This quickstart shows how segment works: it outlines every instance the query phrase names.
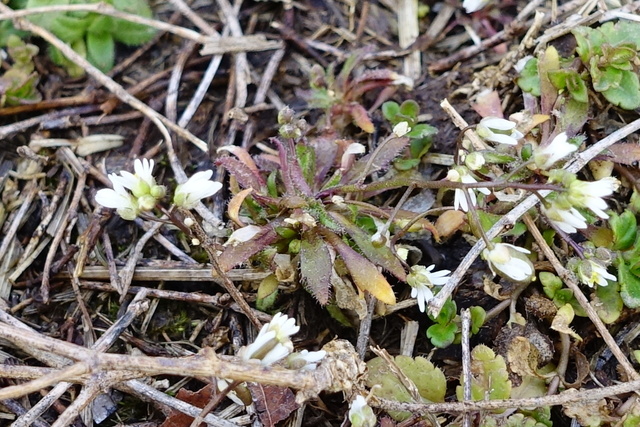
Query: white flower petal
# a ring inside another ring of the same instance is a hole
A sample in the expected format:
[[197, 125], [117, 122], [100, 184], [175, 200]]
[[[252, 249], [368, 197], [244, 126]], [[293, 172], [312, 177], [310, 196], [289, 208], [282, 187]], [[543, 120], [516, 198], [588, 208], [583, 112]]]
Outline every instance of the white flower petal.
[[550, 144], [543, 147], [539, 147], [534, 150], [533, 157], [535, 163], [540, 169], [547, 170], [558, 161], [569, 155], [578, 149], [576, 145], [569, 143], [566, 133], [562, 132], [555, 137]]
[[247, 225], [247, 226], [240, 228], [236, 230], [232, 233], [224, 244], [224, 246], [230, 245], [235, 246], [239, 244], [250, 240], [258, 234], [262, 229], [261, 227], [254, 225]]
[[174, 193], [174, 203], [178, 206], [188, 209], [194, 208], [201, 199], [215, 195], [222, 187], [222, 183], [215, 181], [209, 181], [214, 171], [210, 170], [198, 172], [182, 184], [178, 185]]
[[480, 124], [492, 130], [507, 131], [514, 129], [516, 125], [516, 123], [510, 121], [502, 118], [494, 117], [488, 117], [481, 119]]

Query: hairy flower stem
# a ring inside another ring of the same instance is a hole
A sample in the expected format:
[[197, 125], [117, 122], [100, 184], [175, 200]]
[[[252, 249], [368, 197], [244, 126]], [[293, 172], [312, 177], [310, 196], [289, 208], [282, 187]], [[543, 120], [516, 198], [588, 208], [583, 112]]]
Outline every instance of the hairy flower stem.
[[181, 210], [185, 218], [191, 218], [193, 225], [189, 231], [189, 235], [192, 235], [199, 240], [201, 245], [208, 254], [212, 267], [212, 276], [219, 276], [218, 282], [222, 284], [226, 291], [230, 294], [233, 299], [240, 307], [242, 311], [254, 325], [258, 329], [262, 328], [262, 323], [258, 319], [240, 292], [222, 269], [217, 260], [217, 255], [215, 249], [215, 243], [206, 233], [199, 223], [193, 216], [191, 212], [182, 208]]
[[464, 194], [467, 199], [468, 204], [469, 208], [469, 211], [477, 229], [481, 237], [484, 241], [488, 249], [491, 250], [495, 247], [493, 243], [486, 234], [479, 217], [475, 205], [471, 204], [470, 195], [465, 190]]

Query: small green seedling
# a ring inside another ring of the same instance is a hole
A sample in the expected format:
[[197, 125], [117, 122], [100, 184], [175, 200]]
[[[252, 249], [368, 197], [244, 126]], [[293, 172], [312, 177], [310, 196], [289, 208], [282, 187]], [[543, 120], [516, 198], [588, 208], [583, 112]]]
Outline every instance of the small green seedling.
[[[119, 42], [131, 46], [139, 45], [148, 41], [154, 36], [155, 30], [147, 26], [101, 14], [86, 12], [54, 12], [56, 13], [35, 14], [28, 17], [32, 22], [45, 28], [67, 43], [78, 53], [103, 72], [107, 72], [113, 67], [115, 60], [115, 43]], [[152, 17], [152, 12], [146, 0], [109, 0], [105, 2], [120, 11], [148, 18]], [[71, 76], [77, 77], [84, 74], [84, 70], [66, 58], [56, 49], [51, 46], [49, 53], [54, 62], [64, 67]], [[59, 5], [99, 3], [95, 0], [88, 1], [74, 0], [27, 0], [24, 9], [48, 6]]]

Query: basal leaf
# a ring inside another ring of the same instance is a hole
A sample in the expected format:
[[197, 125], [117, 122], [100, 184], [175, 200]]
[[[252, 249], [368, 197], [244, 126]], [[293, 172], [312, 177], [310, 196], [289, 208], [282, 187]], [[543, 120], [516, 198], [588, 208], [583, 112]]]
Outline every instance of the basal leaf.
[[409, 118], [416, 120], [419, 114], [420, 110], [419, 104], [415, 101], [410, 99], [404, 101], [400, 106], [400, 114]]
[[340, 224], [358, 246], [362, 252], [370, 261], [388, 271], [402, 281], [406, 281], [406, 273], [401, 263], [396, 256], [394, 256], [389, 247], [385, 245], [378, 247], [374, 246], [371, 240], [371, 236], [356, 225], [343, 216], [334, 212], [328, 213]]
[[114, 18], [106, 15], [97, 15], [90, 23], [87, 29], [88, 32], [99, 33], [113, 32], [115, 24], [114, 22]]
[[[344, 176], [342, 182], [347, 183], [354, 182], [359, 179], [363, 179], [367, 176], [373, 173], [381, 170], [387, 168], [394, 159], [399, 156], [409, 143], [409, 138], [405, 137], [399, 137], [390, 139], [372, 153], [367, 154], [356, 161], [353, 166]], [[373, 162], [370, 161], [373, 155]]]
[[438, 348], [445, 348], [452, 344], [454, 341], [458, 330], [458, 326], [454, 323], [442, 324], [438, 323], [430, 326], [427, 330], [426, 334], [429, 339], [434, 346]]
[[225, 168], [238, 182], [243, 188], [252, 188], [255, 190], [259, 190], [263, 189], [263, 181], [244, 163], [231, 157], [225, 156], [226, 157], [221, 157], [216, 160], [216, 165], [219, 165]]
[[365, 108], [360, 104], [355, 102], [350, 104], [347, 108], [353, 120], [353, 124], [354, 124], [364, 131], [368, 133], [374, 133], [375, 128]]
[[640, 307], [640, 278], [632, 272], [629, 265], [620, 256], [617, 260], [618, 274], [618, 281], [620, 284], [620, 295], [626, 307], [633, 309]]
[[609, 223], [614, 237], [612, 250], [626, 250], [630, 248], [636, 240], [637, 232], [637, 223], [636, 216], [630, 210], [626, 210], [620, 215], [613, 213], [609, 219]]
[[[421, 397], [427, 402], [444, 402], [446, 390], [446, 379], [441, 369], [435, 366], [429, 361], [422, 357], [396, 356], [394, 361], [403, 374], [414, 383]], [[390, 369], [387, 361], [379, 357], [367, 361], [367, 386], [373, 389], [373, 393], [377, 396], [395, 400], [399, 402], [411, 402], [412, 398], [410, 394], [394, 372]], [[393, 418], [400, 421], [408, 418], [411, 414], [407, 412], [390, 412]]]
[[520, 73], [520, 75], [517, 79], [517, 83], [520, 88], [525, 92], [531, 93], [534, 96], [540, 96], [540, 80], [538, 72], [538, 61], [536, 57], [529, 59]]
[[346, 244], [335, 234], [328, 230], [324, 230], [323, 235], [325, 238], [336, 250], [344, 262], [356, 286], [362, 291], [367, 291], [382, 302], [392, 305], [396, 303], [396, 298], [390, 285], [384, 277], [378, 270], [376, 266], [361, 255], [356, 252]]
[[87, 59], [95, 66], [103, 72], [107, 72], [113, 68], [115, 57], [115, 45], [114, 40], [109, 33], [88, 33], [86, 38], [87, 46]]
[[[475, 346], [471, 353], [472, 395], [472, 400], [482, 400], [505, 399], [509, 398], [511, 393], [511, 383], [504, 358], [500, 355], [496, 355], [489, 347], [482, 345]], [[459, 400], [463, 399], [463, 384], [456, 388], [456, 393]]]
[[400, 108], [399, 104], [393, 101], [388, 101], [383, 103], [381, 109], [384, 117], [393, 125], [397, 124], [396, 116], [400, 113]]
[[331, 284], [330, 280], [333, 267], [333, 264], [329, 250], [322, 238], [312, 231], [308, 231], [302, 234], [300, 249], [300, 273], [302, 278], [302, 282], [307, 290], [323, 305], [327, 304], [330, 296]]
[[229, 271], [234, 267], [245, 262], [254, 255], [263, 250], [276, 241], [279, 237], [274, 228], [274, 223], [265, 227], [250, 240], [233, 245], [227, 246], [218, 259], [219, 264], [223, 271]]
[[50, 21], [49, 28], [52, 32], [62, 40], [68, 43], [71, 43], [85, 37], [87, 27], [90, 23], [91, 19], [78, 18], [65, 14], [59, 14], [56, 18]]
[[619, 284], [616, 282], [610, 281], [608, 286], [597, 286], [595, 290], [595, 299], [591, 302], [601, 320], [605, 323], [610, 324], [614, 323], [620, 316], [624, 306], [623, 301], [620, 295]]
[[[115, 40], [128, 45], [138, 45], [151, 40], [157, 31], [149, 26], [134, 23], [121, 19], [114, 19], [114, 28], [112, 34]], [[148, 18], [152, 18], [152, 11], [146, 0], [112, 0], [113, 8], [129, 13]]]
[[613, 104], [627, 110], [632, 110], [640, 108], [640, 82], [637, 74], [633, 71], [622, 71], [618, 70], [622, 75], [618, 86], [610, 88], [602, 93], [607, 100]]

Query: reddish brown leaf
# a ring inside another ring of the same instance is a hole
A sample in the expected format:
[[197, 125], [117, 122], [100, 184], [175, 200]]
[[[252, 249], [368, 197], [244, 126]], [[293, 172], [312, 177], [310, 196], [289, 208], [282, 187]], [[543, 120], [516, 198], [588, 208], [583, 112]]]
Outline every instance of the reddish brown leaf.
[[241, 161], [231, 157], [225, 156], [216, 160], [216, 164], [224, 167], [231, 175], [235, 177], [239, 184], [244, 188], [252, 188], [256, 190], [261, 190], [266, 186], [261, 176], [254, 173], [251, 168]]
[[365, 108], [361, 105], [357, 103], [352, 103], [348, 105], [348, 110], [352, 118], [354, 124], [363, 130], [368, 133], [374, 133], [375, 128]]
[[613, 157], [611, 160], [614, 162], [623, 164], [628, 165], [632, 165], [637, 164], [640, 160], [640, 145], [633, 143], [618, 143], [609, 147], [609, 151], [613, 152]]
[[263, 227], [264, 230], [260, 232], [250, 240], [238, 244], [234, 246], [228, 246], [221, 254], [218, 259], [219, 264], [223, 271], [228, 271], [235, 266], [244, 263], [252, 256], [266, 248], [278, 238], [278, 236], [274, 229], [275, 223]]
[[[202, 408], [211, 400], [213, 392], [213, 384], [209, 384], [195, 392], [183, 388], [178, 391], [176, 398], [197, 407]], [[168, 414], [165, 420], [160, 427], [189, 427], [193, 421], [195, 419], [175, 409], [170, 409]], [[200, 426], [206, 426], [206, 423], [201, 423]]]
[[273, 427], [279, 422], [287, 418], [294, 411], [299, 408], [295, 401], [295, 396], [289, 388], [267, 385], [263, 385], [255, 383], [247, 383], [248, 387], [251, 393], [255, 407], [258, 413], [260, 420], [265, 427]]

